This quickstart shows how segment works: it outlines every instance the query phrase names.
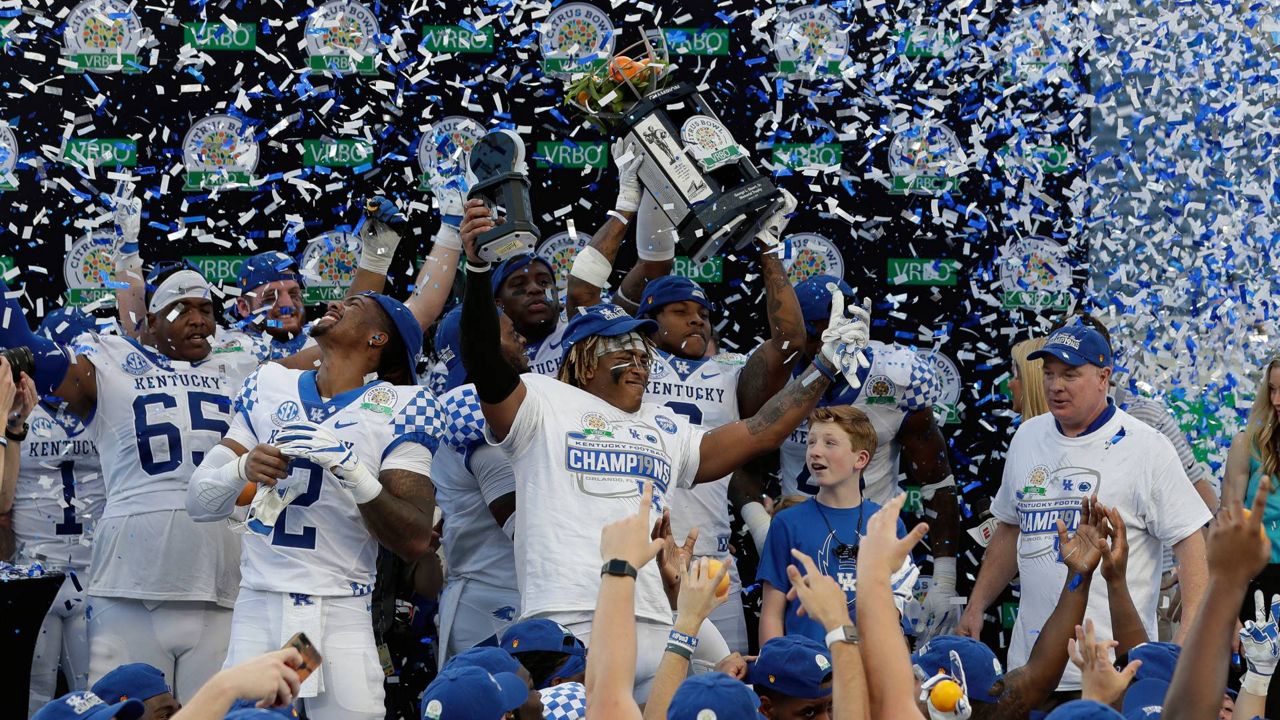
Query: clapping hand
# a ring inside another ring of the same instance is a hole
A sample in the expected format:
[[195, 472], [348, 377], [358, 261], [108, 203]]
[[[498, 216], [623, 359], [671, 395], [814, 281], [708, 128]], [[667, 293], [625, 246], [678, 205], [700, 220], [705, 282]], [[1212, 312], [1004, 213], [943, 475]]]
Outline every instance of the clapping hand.
[[1111, 650], [1119, 644], [1114, 640], [1096, 641], [1093, 620], [1087, 619], [1084, 626], [1076, 625], [1076, 637], [1068, 641], [1069, 656], [1073, 664], [1080, 668], [1082, 675], [1082, 697], [1110, 705], [1120, 698], [1129, 686], [1142, 662], [1138, 660], [1132, 661], [1122, 670], [1117, 670], [1111, 658]]

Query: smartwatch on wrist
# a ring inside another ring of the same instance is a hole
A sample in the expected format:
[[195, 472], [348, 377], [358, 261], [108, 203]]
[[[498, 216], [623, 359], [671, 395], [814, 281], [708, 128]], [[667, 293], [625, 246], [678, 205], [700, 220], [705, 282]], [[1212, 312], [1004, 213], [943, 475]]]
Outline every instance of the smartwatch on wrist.
[[601, 571], [601, 576], [608, 575], [626, 577], [636, 579], [638, 574], [635, 567], [625, 560], [621, 559], [612, 559], [603, 564]]
[[858, 645], [860, 640], [859, 634], [855, 625], [844, 625], [830, 631], [825, 637], [825, 644], [829, 649], [836, 643], [846, 643], [854, 645]]
[[16, 432], [10, 427], [12, 426], [6, 424], [5, 437], [10, 440], [20, 442], [26, 439], [29, 429], [29, 423], [24, 422], [21, 427], [21, 432]]

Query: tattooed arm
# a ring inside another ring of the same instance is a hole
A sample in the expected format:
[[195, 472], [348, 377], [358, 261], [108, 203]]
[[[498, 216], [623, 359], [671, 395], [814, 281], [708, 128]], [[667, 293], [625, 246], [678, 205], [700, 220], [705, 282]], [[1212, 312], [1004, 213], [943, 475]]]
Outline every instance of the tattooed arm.
[[428, 553], [432, 534], [435, 502], [433, 485], [427, 476], [404, 469], [388, 469], [380, 472], [378, 478], [384, 489], [373, 500], [357, 506], [368, 530], [378, 542], [406, 560], [411, 562]]
[[[700, 447], [700, 464], [694, 483], [713, 481], [729, 474], [757, 455], [778, 448], [793, 429], [809, 415], [829, 385], [829, 381], [817, 367], [810, 367], [775, 395], [752, 417], [716, 428], [703, 436]], [[825, 361], [818, 357], [813, 364]]]
[[752, 416], [759, 410], [766, 400], [776, 394], [786, 383], [792, 366], [800, 356], [806, 340], [803, 318], [798, 299], [776, 252], [760, 245], [760, 262], [765, 285], [770, 338], [750, 358], [740, 374], [737, 389], [739, 411], [742, 416]]

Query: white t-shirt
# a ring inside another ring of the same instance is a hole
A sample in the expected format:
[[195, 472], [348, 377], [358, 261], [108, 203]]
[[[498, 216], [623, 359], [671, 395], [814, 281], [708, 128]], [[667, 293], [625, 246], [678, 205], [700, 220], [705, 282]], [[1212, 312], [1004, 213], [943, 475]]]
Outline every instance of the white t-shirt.
[[434, 458], [432, 476], [437, 501], [444, 516], [444, 530], [441, 544], [448, 569], [447, 580], [471, 579], [514, 591], [517, 585], [513, 542], [498, 525], [488, 505], [503, 496], [516, 491], [516, 483], [510, 460], [500, 449], [489, 445], [484, 441], [484, 420], [473, 385], [463, 385], [444, 394], [439, 400], [447, 420], [444, 441]]
[[[1104, 505], [1117, 507], [1126, 523], [1129, 551], [1127, 578], [1131, 595], [1149, 636], [1156, 637], [1156, 615], [1160, 584], [1162, 546], [1176, 544], [1200, 529], [1211, 515], [1185, 476], [1179, 459], [1168, 439], [1147, 425], [1116, 409], [1112, 417], [1094, 430], [1080, 437], [1068, 438], [1059, 431], [1052, 413], [1026, 420], [1016, 431], [1008, 452], [1002, 483], [990, 509], [1000, 522], [1019, 525], [1018, 559], [1021, 587], [1019, 615], [1011, 636], [1008, 658], [1009, 669], [1025, 665], [1037, 636], [1056, 606], [1068, 573], [1059, 558], [1055, 520], [1062, 519], [1071, 532], [1078, 526], [1081, 499], [1095, 493]], [[1092, 585], [1086, 615], [1094, 621], [1099, 639], [1110, 639], [1112, 634], [1106, 586], [1098, 573]], [[1074, 690], [1080, 687], [1079, 670], [1070, 664], [1057, 689]]]
[[[650, 519], [656, 524], [671, 487], [690, 487], [698, 469], [703, 431], [665, 407], [643, 404], [636, 413], [628, 413], [582, 390], [547, 377], [529, 373], [521, 376], [527, 392], [506, 439], [498, 445], [511, 457], [517, 485], [516, 568], [522, 599], [522, 618], [554, 612], [591, 612], [595, 607], [600, 581], [600, 535], [605, 525], [637, 512], [643, 481], [654, 482], [654, 510]], [[652, 562], [639, 570], [636, 600], [636, 616], [668, 624], [672, 613], [656, 565]], [[489, 427], [485, 434], [493, 442]]]
[[[235, 417], [226, 437], [247, 448], [273, 443], [282, 426], [304, 419], [328, 429], [352, 449], [366, 469], [376, 477], [382, 470], [402, 469], [428, 476], [431, 468], [431, 455], [444, 428], [437, 400], [427, 388], [375, 381], [326, 400], [317, 391], [315, 370], [301, 371], [269, 363], [250, 376], [236, 400]], [[259, 492], [283, 492], [295, 483], [306, 483], [306, 490], [294, 498], [269, 528], [251, 520], [244, 536], [241, 565], [242, 587], [260, 591], [300, 593], [324, 596], [360, 596], [372, 592], [378, 545], [366, 527], [352, 495], [327, 470], [307, 460], [292, 460], [289, 476], [272, 488], [262, 487]]]
[[[713, 429], [739, 420], [737, 389], [738, 379], [746, 362], [745, 356], [733, 353], [722, 353], [710, 359], [688, 360], [657, 350], [654, 356], [644, 402], [663, 406], [684, 417], [692, 424]], [[695, 552], [699, 556], [723, 557], [727, 555], [731, 530], [728, 505], [728, 486], [730, 477], [726, 477], [689, 489], [673, 488], [669, 499], [673, 534], [678, 541], [686, 537], [692, 528], [697, 527], [699, 531]]]
[[[50, 408], [42, 402], [31, 412], [27, 437], [21, 444], [21, 454], [13, 506], [13, 527], [17, 542], [20, 562], [27, 564], [39, 562], [48, 570], [70, 569], [84, 575], [90, 566], [93, 529], [106, 503], [99, 453], [84, 423], [70, 412]], [[93, 425], [94, 418], [90, 416], [88, 424]]]
[[218, 443], [229, 426], [231, 401], [243, 379], [259, 364], [255, 355], [242, 348], [215, 349], [206, 360], [193, 363], [171, 359], [131, 338], [103, 335], [75, 345], [75, 353], [95, 365], [97, 382], [96, 417], [90, 429], [101, 457], [107, 502], [93, 541], [91, 595], [151, 600], [203, 600], [229, 605], [234, 601], [238, 579], [238, 541], [225, 523], [195, 523], [186, 512], [185, 499], [189, 478], [208, 450]]

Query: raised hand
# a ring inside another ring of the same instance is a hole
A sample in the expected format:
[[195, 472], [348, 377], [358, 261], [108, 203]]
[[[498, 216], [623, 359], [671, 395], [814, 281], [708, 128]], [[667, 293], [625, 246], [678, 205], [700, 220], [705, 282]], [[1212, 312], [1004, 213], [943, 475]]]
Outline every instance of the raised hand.
[[365, 215], [361, 224], [360, 235], [362, 244], [359, 268], [385, 275], [391, 263], [401, 238], [407, 225], [407, 220], [392, 200], [382, 195], [367, 199], [365, 207]]
[[728, 593], [721, 595], [719, 589], [721, 582], [727, 578], [730, 566], [728, 562], [723, 563], [717, 572], [712, 573], [712, 563], [710, 558], [698, 558], [693, 561], [681, 581], [677, 603], [677, 611], [681, 624], [691, 628], [702, 624], [714, 609], [725, 603], [729, 598]]
[[694, 556], [694, 550], [699, 530], [693, 527], [682, 545], [677, 545], [672, 533], [669, 511], [664, 510], [660, 520], [654, 526], [650, 538], [663, 541], [663, 547], [656, 558], [669, 601], [675, 606], [683, 579]]
[[39, 401], [39, 395], [36, 390], [34, 381], [24, 371], [21, 375], [12, 404], [12, 408], [7, 419], [7, 428], [16, 434], [20, 434], [22, 427]]
[[820, 355], [838, 372], [843, 374], [850, 387], [858, 388], [862, 382], [858, 379], [858, 370], [869, 368], [870, 364], [863, 352], [870, 340], [869, 334], [870, 318], [869, 307], [850, 306], [846, 315], [846, 298], [834, 283], [828, 283], [827, 288], [832, 293], [832, 303], [828, 326], [821, 335], [822, 346]]
[[901, 493], [887, 503], [871, 517], [867, 525], [867, 534], [860, 542], [858, 557], [859, 563], [859, 576], [880, 576], [887, 579], [903, 565], [911, 550], [923, 537], [928, 530], [928, 524], [919, 523], [904, 538], [898, 538], [896, 533], [900, 511], [906, 499], [906, 493]]
[[651, 539], [651, 523], [650, 516], [654, 491], [652, 482], [645, 482], [638, 512], [606, 525], [601, 535], [600, 552], [602, 560], [606, 562], [613, 559], [625, 560], [638, 570], [656, 557], [663, 547], [664, 541]]
[[1069, 656], [1073, 664], [1080, 668], [1082, 675], [1082, 697], [1110, 705], [1121, 697], [1130, 684], [1143, 661], [1138, 660], [1132, 661], [1122, 670], [1117, 670], [1111, 658], [1111, 650], [1119, 644], [1114, 640], [1096, 641], [1093, 620], [1087, 619], [1084, 626], [1076, 625], [1076, 638], [1067, 641]]
[[468, 260], [477, 265], [482, 265], [486, 262], [478, 256], [475, 241], [477, 237], [502, 223], [504, 218], [494, 219], [491, 211], [482, 199], [473, 199], [466, 202], [462, 222], [460, 227], [462, 244]]
[[638, 144], [629, 138], [624, 138], [614, 142], [611, 148], [611, 154], [618, 171], [619, 191], [614, 210], [635, 213], [639, 208], [642, 190], [638, 174], [644, 162], [644, 155]]
[[1102, 551], [1102, 576], [1108, 582], [1124, 582], [1126, 577], [1128, 553], [1127, 529], [1123, 519], [1118, 509], [1113, 507], [1106, 509], [1107, 524], [1105, 541], [1099, 543], [1099, 547]]
[[1068, 539], [1065, 523], [1060, 519], [1056, 521], [1060, 552], [1064, 563], [1072, 573], [1083, 576], [1091, 575], [1101, 562], [1103, 551], [1100, 545], [1105, 546], [1106, 509], [1092, 495], [1082, 499], [1081, 516], [1075, 533]]
[[792, 586], [787, 595], [788, 601], [798, 599], [802, 605], [796, 613], [800, 616], [808, 616], [823, 626], [824, 630], [829, 631], [852, 623], [849, 612], [847, 595], [835, 580], [818, 569], [811, 557], [793, 548], [790, 553], [804, 568], [803, 575], [795, 563], [787, 566], [787, 574]]
[[1262, 590], [1255, 590], [1255, 620], [1247, 622], [1239, 632], [1240, 650], [1246, 660], [1249, 673], [1265, 678], [1265, 682], [1260, 683], [1260, 687], [1265, 691], [1280, 659], [1280, 642], [1277, 622], [1280, 618], [1280, 595], [1273, 595], [1269, 613], [1264, 604], [1264, 596]]

